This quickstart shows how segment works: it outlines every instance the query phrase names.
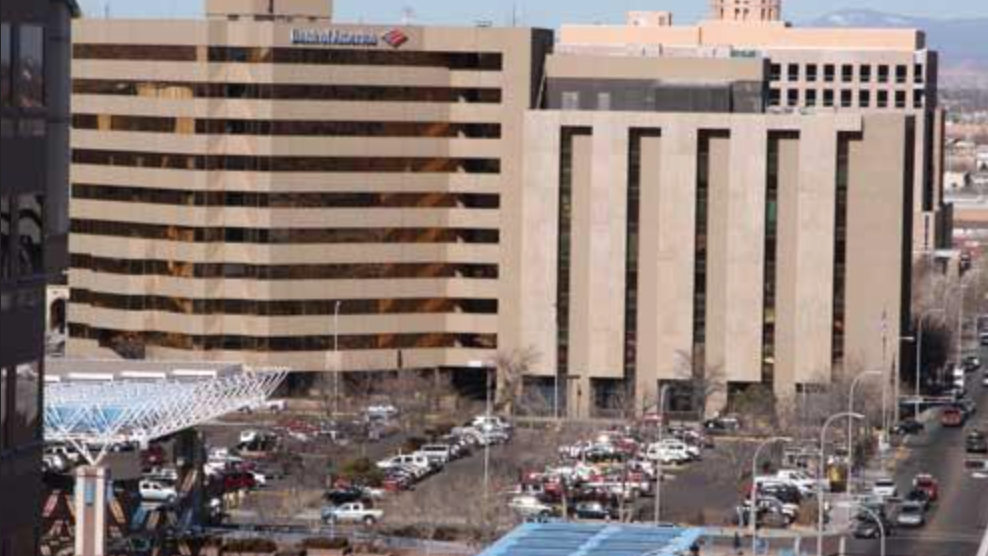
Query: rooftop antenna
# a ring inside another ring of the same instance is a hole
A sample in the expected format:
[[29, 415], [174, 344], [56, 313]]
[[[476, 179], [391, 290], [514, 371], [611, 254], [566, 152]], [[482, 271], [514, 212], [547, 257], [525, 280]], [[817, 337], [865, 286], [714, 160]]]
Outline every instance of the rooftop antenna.
[[413, 8], [409, 5], [405, 5], [402, 9], [402, 15], [401, 19], [403, 25], [411, 25], [415, 17], [415, 12]]
[[103, 11], [103, 15], [104, 19], [109, 19], [111, 16], [111, 6], [109, 1], [104, 2]]
[[517, 27], [519, 20], [519, 14], [518, 10], [517, 3], [512, 3], [511, 22], [511, 27]]

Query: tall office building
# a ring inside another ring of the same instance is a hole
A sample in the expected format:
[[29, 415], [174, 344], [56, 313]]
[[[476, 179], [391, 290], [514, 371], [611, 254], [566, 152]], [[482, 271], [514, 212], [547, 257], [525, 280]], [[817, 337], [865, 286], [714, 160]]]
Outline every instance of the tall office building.
[[206, 20], [170, 21], [83, 20], [76, 23], [74, 47], [70, 355], [242, 360], [251, 365], [278, 365], [300, 370], [373, 370], [483, 366], [506, 343], [516, 302], [505, 285], [518, 280], [507, 247], [519, 231], [510, 211], [520, 179], [524, 112], [538, 103], [544, 54], [551, 46], [551, 32], [518, 28], [457, 28], [339, 24], [332, 21], [328, 3], [319, 1], [261, 2], [209, 0]]
[[797, 28], [783, 21], [780, 0], [712, 0], [709, 18], [696, 25], [676, 26], [667, 12], [657, 12], [658, 17], [650, 17], [648, 12], [630, 12], [626, 25], [562, 25], [557, 51], [589, 50], [664, 57], [753, 57], [769, 61], [770, 71], [766, 77], [770, 110], [781, 112], [903, 113], [916, 119], [916, 171], [914, 189], [914, 250], [918, 253], [951, 246], [951, 210], [943, 201], [942, 184], [944, 118], [938, 103], [938, 55], [927, 46], [923, 31], [912, 29]]
[[37, 554], [41, 509], [42, 397], [46, 285], [64, 270], [67, 220], [70, 19], [79, 12], [75, 1], [4, 0], [0, 7], [0, 556], [26, 556]]
[[[924, 194], [935, 141], [921, 140], [931, 128], [935, 64], [917, 32], [847, 33], [849, 44], [869, 40], [875, 49], [837, 51], [838, 31], [794, 31], [780, 21], [779, 2], [715, 2], [718, 19], [698, 27], [673, 27], [667, 13], [637, 13], [628, 27], [564, 27], [561, 45], [546, 30], [345, 25], [334, 23], [322, 2], [259, 3], [209, 1], [206, 21], [79, 21], [74, 49], [70, 355], [244, 360], [248, 364], [355, 373], [378, 370], [487, 367], [498, 352], [529, 350], [536, 354], [524, 390], [563, 403], [571, 416], [597, 416], [632, 404], [644, 410], [663, 384], [686, 388], [699, 377], [719, 381], [722, 395], [706, 409], [716, 410], [756, 384], [787, 398], [862, 369], [891, 368], [908, 317], [914, 221], [928, 215], [913, 199]], [[907, 95], [909, 106], [831, 106], [845, 61], [856, 60], [853, 98]], [[773, 106], [791, 86], [773, 76], [797, 57], [800, 75], [816, 68], [790, 107]], [[910, 83], [888, 83], [905, 59], [921, 61], [906, 68]]]

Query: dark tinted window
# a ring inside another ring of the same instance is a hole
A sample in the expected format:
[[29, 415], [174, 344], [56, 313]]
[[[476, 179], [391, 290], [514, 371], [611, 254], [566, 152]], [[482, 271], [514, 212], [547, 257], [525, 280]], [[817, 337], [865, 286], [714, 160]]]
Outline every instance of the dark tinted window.
[[44, 106], [44, 31], [42, 27], [37, 25], [20, 25], [19, 30], [19, 44], [17, 73], [15, 86], [18, 106], [26, 108], [39, 108]]
[[12, 235], [13, 227], [10, 198], [8, 197], [0, 197], [0, 277], [5, 279], [12, 276], [12, 264], [13, 256]]
[[0, 26], [0, 103], [4, 106], [9, 106], [11, 99], [11, 84], [12, 40], [11, 25], [3, 22]]
[[44, 228], [44, 204], [42, 195], [30, 194], [17, 197], [17, 274], [24, 276], [30, 276], [44, 273], [43, 254]]
[[40, 413], [41, 383], [38, 363], [17, 365], [15, 372], [14, 401], [13, 407], [15, 412], [11, 416], [11, 439], [15, 445], [28, 444], [40, 439]]

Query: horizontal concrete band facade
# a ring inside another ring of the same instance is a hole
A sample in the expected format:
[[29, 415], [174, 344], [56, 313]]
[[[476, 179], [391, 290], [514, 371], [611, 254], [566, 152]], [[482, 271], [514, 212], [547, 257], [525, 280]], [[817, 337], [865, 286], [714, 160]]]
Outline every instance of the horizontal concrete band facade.
[[515, 184], [521, 180], [523, 112], [535, 105], [541, 68], [552, 34], [532, 29], [433, 28], [342, 25], [308, 19], [261, 21], [248, 16], [235, 21], [79, 21], [74, 48], [72, 256], [69, 352], [75, 355], [115, 355], [137, 348], [145, 357], [243, 359], [249, 364], [286, 366], [298, 370], [387, 370], [403, 367], [464, 367], [490, 359], [499, 347], [511, 344], [515, 283], [510, 245], [516, 242]]
[[[909, 260], [910, 196], [913, 118], [905, 116], [836, 116], [708, 115], [544, 111], [527, 114], [525, 143], [529, 148], [521, 208], [525, 232], [521, 249], [523, 336], [540, 356], [538, 373], [551, 380], [562, 366], [573, 415], [588, 415], [602, 388], [635, 386], [638, 408], [654, 403], [659, 384], [690, 381], [696, 364], [725, 384], [766, 384], [780, 396], [794, 396], [798, 385], [824, 384], [845, 372], [884, 368], [890, 372], [901, 327], [910, 285], [901, 272]], [[628, 246], [637, 247], [635, 272], [629, 274]], [[637, 180], [639, 203], [627, 203], [632, 180]], [[560, 229], [570, 244], [565, 261], [560, 258]], [[778, 199], [768, 202], [768, 181], [775, 180]], [[841, 181], [846, 179], [845, 200], [838, 203]], [[774, 300], [767, 306], [765, 293], [771, 282]], [[573, 189], [560, 209], [566, 183]], [[880, 331], [883, 321], [888, 331], [884, 348]], [[635, 299], [628, 298], [630, 280], [634, 280]], [[766, 249], [770, 225], [774, 250]], [[567, 283], [560, 282], [566, 264]], [[775, 269], [769, 277], [766, 261]]]

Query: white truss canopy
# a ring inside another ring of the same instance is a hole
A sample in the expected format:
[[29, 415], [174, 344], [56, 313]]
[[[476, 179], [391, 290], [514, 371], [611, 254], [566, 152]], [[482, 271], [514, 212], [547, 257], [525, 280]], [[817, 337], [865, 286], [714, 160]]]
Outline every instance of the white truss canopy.
[[71, 444], [92, 465], [97, 465], [112, 447], [135, 443], [144, 444], [241, 409], [259, 407], [279, 386], [287, 374], [285, 370], [247, 371], [219, 376], [215, 373], [171, 375], [150, 380], [107, 376], [105, 380], [63, 380], [46, 383], [44, 421], [46, 441]]

